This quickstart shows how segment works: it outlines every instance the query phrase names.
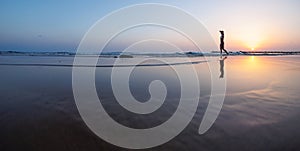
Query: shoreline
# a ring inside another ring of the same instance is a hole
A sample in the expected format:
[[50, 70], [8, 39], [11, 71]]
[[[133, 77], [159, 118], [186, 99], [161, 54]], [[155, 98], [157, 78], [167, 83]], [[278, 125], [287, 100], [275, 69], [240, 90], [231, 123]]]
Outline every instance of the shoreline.
[[[93, 57], [114, 58], [129, 58], [145, 56], [146, 57], [205, 57], [216, 56], [220, 56], [220, 55], [219, 51], [203, 52], [190, 51], [184, 52], [163, 53], [144, 53], [128, 52], [124, 53], [120, 52], [103, 52], [100, 54], [92, 53], [82, 54], [78, 54], [71, 52], [31, 52], [11, 51], [0, 51], [0, 56], [37, 56], [58, 57], [73, 57], [77, 56], [84, 57]], [[300, 51], [229, 51], [229, 55], [226, 56], [276, 56], [295, 55], [300, 55]]]

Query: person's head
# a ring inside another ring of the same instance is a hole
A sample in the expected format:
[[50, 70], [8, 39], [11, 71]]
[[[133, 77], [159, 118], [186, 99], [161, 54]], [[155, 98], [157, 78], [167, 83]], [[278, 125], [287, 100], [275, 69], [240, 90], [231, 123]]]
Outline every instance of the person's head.
[[223, 30], [222, 30], [219, 31], [223, 36], [224, 32]]

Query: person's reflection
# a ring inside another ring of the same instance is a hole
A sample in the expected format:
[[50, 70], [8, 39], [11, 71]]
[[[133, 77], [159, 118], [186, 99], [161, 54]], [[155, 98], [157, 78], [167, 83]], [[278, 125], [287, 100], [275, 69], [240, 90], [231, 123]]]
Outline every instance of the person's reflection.
[[221, 56], [219, 61], [220, 63], [220, 77], [218, 78], [223, 78], [224, 76], [224, 62], [226, 58], [227, 60], [227, 56], [223, 57], [224, 56]]

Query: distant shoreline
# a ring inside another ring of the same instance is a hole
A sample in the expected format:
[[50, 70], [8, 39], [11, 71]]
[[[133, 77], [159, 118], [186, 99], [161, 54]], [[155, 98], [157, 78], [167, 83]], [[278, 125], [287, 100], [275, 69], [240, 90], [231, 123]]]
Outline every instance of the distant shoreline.
[[[160, 57], [190, 57], [211, 56], [220, 56], [219, 51], [205, 52], [197, 52], [193, 51], [181, 52], [168, 53], [164, 52], [160, 53], [156, 52], [152, 53], [140, 52], [142, 53], [132, 52], [128, 52], [124, 53], [120, 52], [102, 52], [100, 55], [95, 53], [77, 54], [73, 52], [31, 52], [11, 51], [0, 51], [0, 56], [41, 56], [70, 57], [78, 56], [91, 57], [99, 57], [118, 58], [122, 58], [122, 56], [129, 56], [124, 58], [130, 58], [136, 56]], [[272, 56], [293, 55], [300, 55], [300, 51], [230, 51], [229, 57], [230, 56], [250, 56], [248, 55], [255, 56]]]

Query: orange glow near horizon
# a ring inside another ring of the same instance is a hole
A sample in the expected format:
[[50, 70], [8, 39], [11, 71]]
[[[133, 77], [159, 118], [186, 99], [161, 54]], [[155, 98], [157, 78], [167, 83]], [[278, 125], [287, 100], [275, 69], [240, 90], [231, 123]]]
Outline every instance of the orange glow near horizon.
[[[225, 31], [225, 39], [226, 44], [229, 48], [227, 49], [236, 50], [247, 50], [251, 51], [258, 50], [275, 50], [280, 49], [285, 47], [286, 43], [292, 43], [292, 41], [290, 41], [286, 42], [287, 39], [292, 38], [294, 40], [298, 39], [294, 36], [291, 36], [287, 37], [285, 32], [283, 32], [283, 30], [278, 29], [278, 27], [271, 24], [271, 21], [266, 22], [258, 19], [249, 20], [245, 18], [243, 18], [239, 20], [234, 20], [231, 24], [231, 26], [234, 25], [236, 26], [234, 28], [230, 27], [230, 26], [224, 29]], [[247, 15], [251, 15], [253, 14], [249, 14]]]
[[244, 28], [239, 29], [239, 33], [235, 38], [235, 40], [236, 38], [238, 43], [234, 44], [238, 47], [249, 50], [255, 50], [261, 48], [264, 43], [264, 42], [266, 39], [265, 34], [263, 34], [262, 29], [261, 29], [257, 27], [246, 27], [246, 29]]

